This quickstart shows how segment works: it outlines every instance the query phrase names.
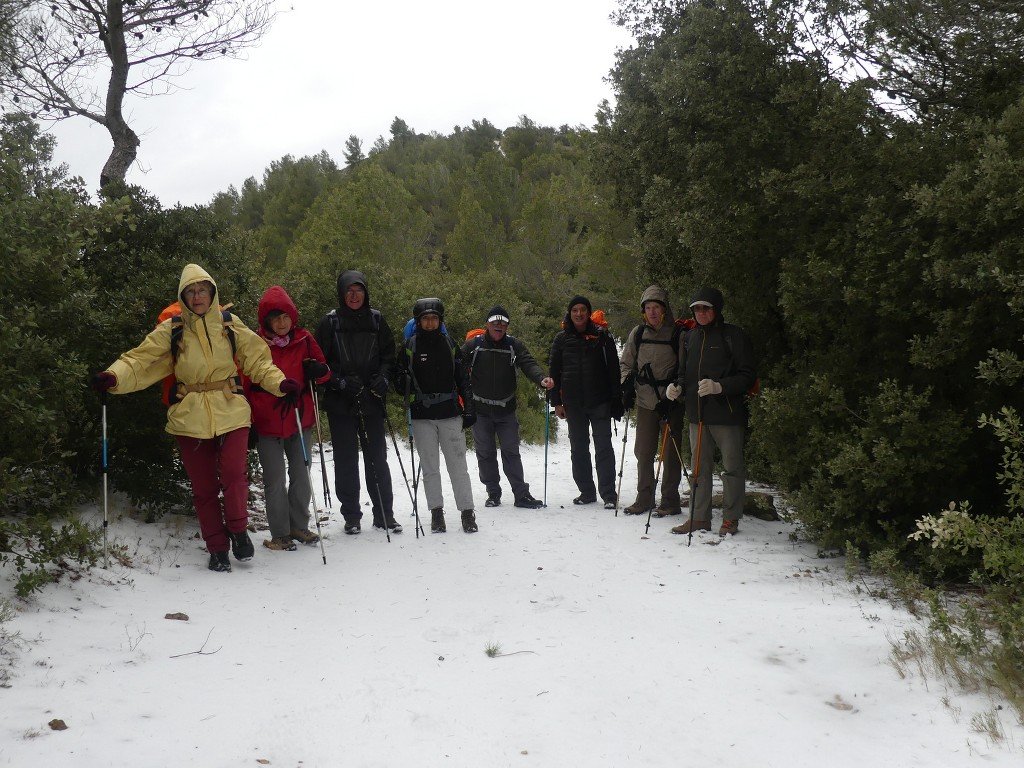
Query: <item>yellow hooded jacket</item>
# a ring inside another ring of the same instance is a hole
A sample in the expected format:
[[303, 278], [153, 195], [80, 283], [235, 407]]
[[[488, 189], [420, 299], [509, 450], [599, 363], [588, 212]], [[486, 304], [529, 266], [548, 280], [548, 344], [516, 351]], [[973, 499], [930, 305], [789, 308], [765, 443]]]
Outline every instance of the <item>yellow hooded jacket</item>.
[[[117, 385], [108, 391], [114, 394], [125, 394], [145, 389], [173, 372], [177, 382], [188, 385], [218, 382], [237, 376], [236, 364], [218, 306], [217, 287], [211, 276], [201, 266], [189, 264], [184, 267], [179, 283], [178, 297], [182, 310], [182, 334], [176, 361], [172, 359], [171, 348], [172, 321], [168, 319], [155, 328], [137, 347], [123, 354], [107, 370], [117, 378]], [[250, 405], [242, 394], [226, 394], [222, 388], [208, 391], [190, 392], [168, 408], [166, 431], [171, 434], [203, 439], [209, 439], [251, 425]], [[266, 391], [281, 397], [280, 384], [286, 376], [273, 364], [270, 350], [266, 342], [232, 315], [238, 366], [242, 372]], [[214, 288], [210, 310], [201, 317], [189, 310], [183, 296], [186, 287], [207, 280]]]

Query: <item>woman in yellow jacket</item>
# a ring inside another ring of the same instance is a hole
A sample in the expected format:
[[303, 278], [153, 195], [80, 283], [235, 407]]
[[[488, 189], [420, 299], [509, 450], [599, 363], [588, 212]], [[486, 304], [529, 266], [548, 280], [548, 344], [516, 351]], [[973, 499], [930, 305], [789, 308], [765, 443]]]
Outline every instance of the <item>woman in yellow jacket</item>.
[[180, 317], [165, 320], [136, 347], [120, 356], [110, 367], [94, 376], [93, 387], [102, 393], [125, 394], [144, 389], [173, 373], [175, 385], [167, 415], [166, 431], [176, 437], [184, 466], [190, 479], [193, 501], [204, 541], [210, 554], [209, 570], [230, 572], [229, 544], [237, 561], [251, 560], [255, 551], [248, 535], [246, 453], [251, 416], [249, 404], [241, 392], [239, 370], [266, 391], [278, 396], [299, 391], [301, 383], [287, 378], [273, 363], [268, 345], [231, 313], [217, 310], [217, 287], [211, 276], [199, 265], [189, 264], [184, 267], [177, 292], [182, 309]]

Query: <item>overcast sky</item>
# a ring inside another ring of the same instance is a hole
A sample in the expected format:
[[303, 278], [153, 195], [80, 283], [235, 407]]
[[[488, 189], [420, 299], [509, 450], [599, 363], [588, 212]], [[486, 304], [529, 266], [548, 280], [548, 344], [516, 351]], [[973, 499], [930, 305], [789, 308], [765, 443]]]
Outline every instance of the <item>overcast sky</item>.
[[[454, 127], [485, 118], [502, 130], [516, 123], [523, 113], [541, 126], [592, 125], [600, 101], [613, 95], [605, 80], [618, 47], [629, 47], [631, 37], [608, 19], [616, 0], [520, 0], [514, 3], [491, 3], [478, 0], [392, 0], [386, 3], [348, 2], [341, 0], [281, 0], [282, 13], [260, 46], [248, 52], [246, 59], [196, 63], [173, 95], [127, 101], [126, 114], [143, 143], [127, 179], [156, 195], [165, 207], [208, 203], [215, 194], [252, 176], [260, 179], [269, 163], [288, 154], [299, 157], [325, 150], [341, 165], [346, 137], [355, 133], [367, 153], [378, 136], [388, 136], [390, 123], [397, 115], [418, 133], [450, 133]], [[60, 123], [52, 129], [58, 140], [57, 156], [94, 191], [111, 143], [105, 129], [81, 118]]]

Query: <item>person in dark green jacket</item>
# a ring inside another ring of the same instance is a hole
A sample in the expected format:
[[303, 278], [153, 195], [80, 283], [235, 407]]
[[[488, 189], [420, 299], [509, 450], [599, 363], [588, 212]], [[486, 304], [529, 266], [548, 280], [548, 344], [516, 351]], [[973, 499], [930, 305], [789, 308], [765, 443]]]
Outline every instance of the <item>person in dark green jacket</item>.
[[725, 322], [723, 313], [724, 299], [720, 290], [704, 287], [695, 293], [689, 306], [698, 325], [684, 336], [684, 366], [680, 378], [667, 388], [666, 396], [673, 400], [685, 393], [691, 453], [695, 467], [691, 520], [672, 529], [672, 533], [682, 534], [711, 529], [712, 472], [716, 450], [721, 451], [723, 495], [723, 522], [718, 534], [722, 536], [737, 533], [745, 502], [744, 438], [747, 421], [747, 394], [757, 379], [755, 354], [749, 336], [739, 327]]

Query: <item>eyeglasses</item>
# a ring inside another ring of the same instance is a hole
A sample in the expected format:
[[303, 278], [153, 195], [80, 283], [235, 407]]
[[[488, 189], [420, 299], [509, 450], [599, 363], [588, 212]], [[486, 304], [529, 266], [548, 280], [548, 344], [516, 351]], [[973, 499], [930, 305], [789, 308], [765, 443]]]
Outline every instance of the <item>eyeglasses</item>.
[[210, 288], [203, 286], [198, 287], [192, 287], [188, 288], [183, 292], [185, 296], [190, 298], [200, 296], [210, 296]]

